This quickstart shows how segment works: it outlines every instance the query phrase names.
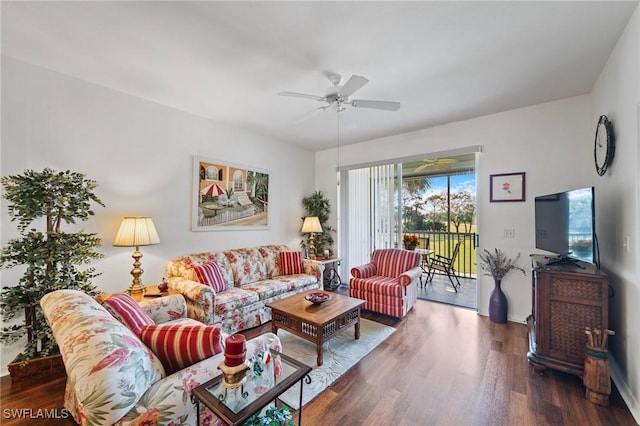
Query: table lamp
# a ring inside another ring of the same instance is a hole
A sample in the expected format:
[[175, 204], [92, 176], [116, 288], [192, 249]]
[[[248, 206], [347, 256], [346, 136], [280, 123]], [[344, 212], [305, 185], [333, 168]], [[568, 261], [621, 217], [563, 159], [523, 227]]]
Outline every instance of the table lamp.
[[301, 231], [303, 233], [309, 233], [309, 259], [316, 259], [314, 240], [315, 233], [323, 232], [321, 225], [318, 218], [319, 217], [309, 216], [304, 218], [304, 220]]
[[119, 229], [114, 241], [113, 245], [121, 247], [136, 247], [132, 256], [134, 260], [133, 267], [131, 274], [134, 280], [127, 290], [131, 294], [141, 293], [144, 292], [140, 277], [144, 271], [140, 268], [141, 264], [140, 261], [142, 254], [139, 250], [139, 246], [143, 246], [157, 244], [160, 242], [158, 234], [151, 218], [149, 217], [125, 217], [122, 221]]

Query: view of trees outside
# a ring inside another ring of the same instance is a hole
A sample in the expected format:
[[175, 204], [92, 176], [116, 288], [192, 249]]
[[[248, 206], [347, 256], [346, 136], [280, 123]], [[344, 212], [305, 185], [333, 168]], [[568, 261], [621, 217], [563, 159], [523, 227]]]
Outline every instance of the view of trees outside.
[[443, 232], [445, 231], [466, 233], [475, 232], [475, 174], [470, 174], [450, 176], [450, 197], [449, 214], [447, 203], [447, 176], [412, 178], [406, 178], [403, 182], [402, 198], [403, 202], [403, 230], [417, 230]]
[[429, 248], [440, 254], [447, 256], [456, 241], [461, 241], [460, 251], [457, 270], [462, 275], [475, 276], [475, 252], [474, 241], [476, 229], [475, 214], [476, 202], [475, 198], [476, 190], [475, 173], [457, 175], [412, 178], [408, 177], [403, 179], [402, 197], [403, 204], [402, 229], [405, 234], [416, 234], [423, 242], [429, 237]]

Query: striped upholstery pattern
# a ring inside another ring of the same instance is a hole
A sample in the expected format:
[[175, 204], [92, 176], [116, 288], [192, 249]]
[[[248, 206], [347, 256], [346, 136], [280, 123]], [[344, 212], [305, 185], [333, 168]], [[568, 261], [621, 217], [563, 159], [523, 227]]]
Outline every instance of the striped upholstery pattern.
[[371, 263], [351, 268], [351, 275], [356, 278], [367, 278], [373, 276], [377, 274], [377, 270], [375, 264]]
[[399, 318], [403, 318], [415, 304], [417, 299], [417, 284], [422, 272], [419, 266], [421, 255], [416, 252], [398, 249], [374, 250], [372, 257], [372, 261], [368, 264], [355, 267], [351, 269], [352, 277], [349, 284], [349, 296], [365, 300], [364, 309]]
[[298, 251], [284, 251], [279, 253], [278, 261], [281, 275], [293, 275], [300, 274], [304, 273], [302, 258], [302, 253]]
[[227, 289], [227, 283], [225, 280], [219, 267], [216, 263], [212, 262], [192, 267], [194, 272], [200, 283], [210, 286], [216, 293], [221, 292]]
[[414, 267], [418, 266], [421, 259], [420, 253], [414, 251], [394, 249], [383, 249], [381, 250], [375, 250], [372, 255], [372, 263], [376, 265], [378, 275], [394, 278], [396, 278], [402, 273]]
[[111, 315], [117, 319], [131, 330], [135, 334], [139, 337], [142, 327], [149, 325], [154, 325], [155, 323], [133, 298], [127, 294], [123, 293], [119, 293], [111, 296], [103, 302], [103, 305]]
[[144, 344], [151, 349], [161, 361], [168, 375], [212, 356], [222, 351], [220, 328], [215, 326], [209, 326], [202, 324], [195, 325], [175, 324], [166, 324], [150, 325], [144, 326], [141, 331], [140, 337]]

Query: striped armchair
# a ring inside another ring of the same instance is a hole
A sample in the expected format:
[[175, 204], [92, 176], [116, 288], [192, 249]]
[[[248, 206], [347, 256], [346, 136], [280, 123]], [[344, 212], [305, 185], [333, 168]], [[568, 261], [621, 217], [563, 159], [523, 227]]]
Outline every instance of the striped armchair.
[[417, 285], [422, 273], [420, 266], [421, 255], [417, 252], [399, 249], [382, 249], [373, 251], [371, 262], [365, 265], [351, 268], [351, 277], [349, 287], [349, 296], [366, 300], [364, 309], [400, 318], [404, 317], [415, 304], [417, 299]]

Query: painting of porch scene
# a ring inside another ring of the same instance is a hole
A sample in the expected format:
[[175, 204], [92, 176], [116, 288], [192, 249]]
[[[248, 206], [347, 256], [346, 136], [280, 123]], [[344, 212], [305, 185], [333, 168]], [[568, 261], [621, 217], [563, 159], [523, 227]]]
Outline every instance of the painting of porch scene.
[[204, 160], [198, 160], [197, 227], [256, 226], [268, 226], [268, 193], [269, 177], [267, 173]]

